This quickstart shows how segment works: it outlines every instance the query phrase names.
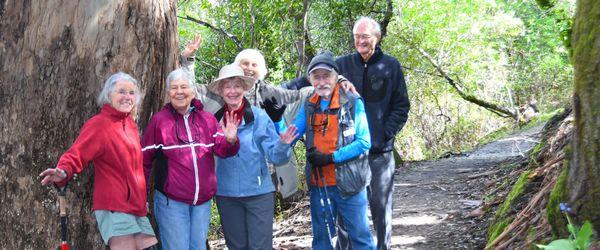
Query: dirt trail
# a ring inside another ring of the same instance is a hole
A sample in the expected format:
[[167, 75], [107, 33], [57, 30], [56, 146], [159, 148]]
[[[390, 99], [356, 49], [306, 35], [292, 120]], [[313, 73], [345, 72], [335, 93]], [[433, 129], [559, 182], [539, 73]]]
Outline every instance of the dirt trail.
[[[503, 173], [501, 164], [524, 156], [538, 142], [542, 126], [537, 126], [485, 145], [471, 152], [438, 160], [411, 163], [404, 167], [397, 169], [395, 179], [392, 249], [482, 249], [485, 244], [486, 229], [489, 216], [468, 216], [472, 211], [481, 206], [484, 199], [484, 190], [489, 183], [491, 178]], [[274, 243], [277, 249], [310, 249], [311, 235], [308, 201], [306, 197], [303, 202], [296, 204], [292, 211], [284, 215], [285, 219], [275, 224]], [[211, 244], [217, 248], [223, 248], [222, 241]]]
[[538, 126], [509, 136], [503, 139], [490, 143], [464, 155], [438, 160], [415, 163], [408, 168], [399, 169], [395, 182], [395, 202], [393, 226], [394, 236], [392, 240], [393, 247], [399, 249], [481, 249], [485, 246], [487, 222], [488, 217], [468, 216], [471, 212], [480, 207], [484, 199], [484, 192], [492, 176], [502, 173], [502, 163], [516, 160], [515, 158], [525, 157], [527, 152], [537, 144], [542, 126]]

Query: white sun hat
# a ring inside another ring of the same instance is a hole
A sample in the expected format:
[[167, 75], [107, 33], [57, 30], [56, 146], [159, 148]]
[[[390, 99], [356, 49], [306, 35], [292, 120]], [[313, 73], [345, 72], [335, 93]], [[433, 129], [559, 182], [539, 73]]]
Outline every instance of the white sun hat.
[[218, 77], [210, 83], [207, 87], [209, 90], [219, 95], [219, 87], [221, 80], [234, 77], [238, 77], [243, 80], [244, 88], [245, 90], [249, 90], [254, 86], [255, 82], [253, 78], [245, 76], [242, 68], [235, 64], [230, 64], [222, 67], [219, 72]]

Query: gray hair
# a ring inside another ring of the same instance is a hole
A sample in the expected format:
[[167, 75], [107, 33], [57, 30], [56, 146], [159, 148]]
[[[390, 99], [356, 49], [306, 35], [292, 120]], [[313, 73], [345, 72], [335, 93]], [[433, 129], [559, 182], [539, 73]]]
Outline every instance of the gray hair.
[[140, 93], [138, 84], [137, 80], [130, 75], [123, 72], [117, 72], [109, 77], [105, 82], [103, 87], [97, 99], [97, 103], [101, 108], [105, 104], [110, 103], [110, 94], [114, 92], [117, 81], [125, 81], [133, 83], [135, 87], [134, 91], [135, 95], [135, 106], [138, 106], [140, 102]]
[[167, 76], [166, 83], [166, 89], [167, 93], [170, 89], [170, 83], [176, 80], [184, 80], [188, 81], [190, 89], [194, 92], [193, 93], [197, 94], [197, 87], [195, 83], [195, 79], [194, 79], [192, 74], [186, 69], [182, 68], [180, 68], [173, 71]]
[[237, 54], [234, 60], [234, 64], [240, 65], [241, 61], [245, 59], [252, 59], [256, 61], [258, 65], [258, 79], [263, 80], [268, 72], [267, 70], [266, 63], [264, 57], [260, 51], [256, 49], [245, 49], [243, 50]]
[[368, 23], [371, 29], [372, 33], [372, 35], [376, 35], [379, 39], [381, 36], [381, 28], [379, 23], [372, 18], [370, 17], [363, 16], [358, 18], [354, 24], [353, 29], [353, 34], [356, 34], [359, 24], [366, 22]]

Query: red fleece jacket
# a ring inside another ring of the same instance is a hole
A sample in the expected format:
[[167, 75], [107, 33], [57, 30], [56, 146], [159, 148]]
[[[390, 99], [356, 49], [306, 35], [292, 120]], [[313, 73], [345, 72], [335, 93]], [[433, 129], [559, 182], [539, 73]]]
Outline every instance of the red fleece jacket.
[[56, 167], [67, 171], [67, 178], [59, 184], [63, 185], [72, 178], [74, 174], [79, 173], [87, 166], [91, 160], [94, 164], [94, 179], [93, 210], [103, 210], [116, 211], [141, 216], [146, 216], [146, 204], [145, 180], [142, 162], [143, 158], [140, 143], [139, 134], [135, 123], [128, 113], [122, 113], [113, 108], [106, 103], [100, 112], [85, 123], [78, 137], [69, 150], [62, 155]]

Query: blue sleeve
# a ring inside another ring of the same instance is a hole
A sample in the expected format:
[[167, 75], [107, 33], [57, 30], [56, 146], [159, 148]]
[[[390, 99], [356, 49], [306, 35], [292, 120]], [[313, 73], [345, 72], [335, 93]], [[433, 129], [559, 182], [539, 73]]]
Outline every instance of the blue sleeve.
[[254, 131], [254, 137], [258, 145], [257, 146], [261, 147], [262, 151], [267, 159], [274, 164], [277, 165], [283, 164], [289, 161], [289, 158], [291, 154], [291, 145], [283, 143], [280, 140], [274, 125], [273, 123], [264, 111], [260, 111], [255, 113], [255, 118], [256, 126], [258, 126]]
[[[298, 136], [294, 141], [292, 144], [293, 145], [295, 144], [297, 140], [303, 136], [306, 130], [306, 123], [305, 104], [302, 104], [299, 109], [298, 113], [294, 120], [293, 125], [297, 128]], [[283, 120], [276, 123], [275, 122], [275, 126], [279, 134], [283, 133], [287, 130], [287, 126], [285, 125], [285, 121], [282, 119]]]
[[363, 153], [369, 150], [371, 146], [371, 141], [365, 109], [364, 104], [361, 99], [357, 99], [355, 103], [355, 138], [353, 142], [337, 150], [333, 153], [334, 163], [340, 163], [358, 156]]
[[283, 117], [280, 121], [276, 122], [274, 122], [274, 125], [277, 133], [280, 134], [285, 133], [286, 129], [287, 129], [285, 120]]
[[297, 128], [298, 132], [298, 137], [295, 139], [297, 140], [304, 135], [304, 134], [306, 130], [306, 120], [305, 107], [305, 103], [303, 103], [300, 108], [296, 117], [295, 118], [293, 123], [296, 128]]

